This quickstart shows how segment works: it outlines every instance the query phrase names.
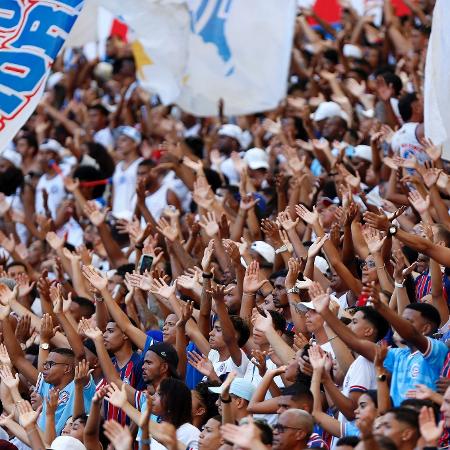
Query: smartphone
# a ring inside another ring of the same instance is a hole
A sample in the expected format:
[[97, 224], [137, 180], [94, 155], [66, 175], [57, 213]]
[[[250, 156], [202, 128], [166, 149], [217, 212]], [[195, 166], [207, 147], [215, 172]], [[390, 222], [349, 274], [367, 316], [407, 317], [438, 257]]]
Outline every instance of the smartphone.
[[140, 274], [142, 274], [146, 271], [151, 269], [153, 261], [153, 257], [150, 255], [146, 255], [144, 253], [141, 257], [139, 266]]

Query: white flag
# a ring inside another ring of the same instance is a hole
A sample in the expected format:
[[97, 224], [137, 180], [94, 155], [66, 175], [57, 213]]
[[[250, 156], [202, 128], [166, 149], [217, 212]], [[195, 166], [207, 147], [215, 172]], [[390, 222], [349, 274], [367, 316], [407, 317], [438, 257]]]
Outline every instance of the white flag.
[[435, 145], [444, 145], [443, 159], [450, 160], [450, 110], [449, 106], [450, 102], [450, 35], [448, 31], [450, 24], [450, 9], [448, 4], [448, 0], [437, 0], [435, 6], [433, 16], [432, 31], [428, 46], [425, 76], [425, 86], [424, 90], [425, 98], [425, 136], [432, 139]]
[[296, 0], [190, 0], [189, 4], [191, 19], [191, 31], [189, 39], [188, 63], [183, 79], [182, 91], [177, 103], [185, 110], [199, 116], [208, 116], [217, 114], [217, 105], [220, 98], [224, 99], [226, 115], [235, 115], [246, 114], [275, 108], [286, 94], [288, 71], [290, 62], [296, 11]]
[[53, 62], [64, 43], [67, 36], [76, 20], [83, 5], [83, 0], [48, 0], [44, 2], [35, 2], [29, 5], [25, 2], [0, 2], [0, 152], [11, 142], [17, 132], [26, 122], [38, 104], [41, 97]]

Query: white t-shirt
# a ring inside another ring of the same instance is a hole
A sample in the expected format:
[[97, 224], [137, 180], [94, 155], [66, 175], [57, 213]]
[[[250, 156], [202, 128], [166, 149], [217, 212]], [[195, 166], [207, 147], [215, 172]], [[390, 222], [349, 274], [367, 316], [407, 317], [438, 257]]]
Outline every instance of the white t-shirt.
[[[257, 366], [251, 361], [249, 361], [246, 372], [243, 378], [250, 382], [256, 387], [260, 384], [262, 378], [259, 373]], [[278, 414], [254, 414], [254, 419], [259, 419], [266, 420], [269, 425], [272, 425], [276, 423], [278, 418]], [[272, 370], [278, 367], [270, 358], [266, 358], [266, 364], [267, 370]], [[281, 376], [276, 376], [273, 380], [278, 387], [283, 388], [284, 384]], [[265, 400], [271, 399], [272, 397], [269, 389], [265, 396]]]
[[114, 139], [111, 131], [108, 127], [97, 131], [94, 135], [94, 142], [98, 143], [102, 145], [108, 150], [110, 150], [114, 148]]
[[37, 214], [45, 214], [43, 198], [43, 190], [46, 190], [48, 194], [48, 205], [52, 218], [55, 218], [59, 207], [67, 195], [64, 185], [63, 178], [59, 175], [57, 175], [52, 178], [48, 178], [46, 174], [45, 174], [40, 177], [36, 188], [35, 207]]
[[421, 164], [430, 159], [423, 147], [417, 139], [416, 131], [419, 124], [411, 122], [409, 123], [405, 123], [399, 130], [394, 133], [391, 145], [395, 153], [406, 159], [410, 158], [414, 155]]
[[244, 377], [249, 363], [249, 360], [246, 354], [241, 350], [242, 359], [240, 366], [236, 366], [231, 357], [224, 361], [219, 360], [220, 356], [218, 350], [211, 349], [208, 354], [208, 358], [212, 363], [215, 371], [218, 377], [222, 375], [226, 374], [234, 370], [237, 372], [237, 377]]
[[[198, 450], [198, 445], [200, 430], [191, 424], [189, 423], [185, 423], [177, 429], [176, 433], [177, 439], [185, 445], [187, 450], [188, 449]], [[152, 438], [150, 448], [152, 450], [164, 450], [167, 448]]]
[[135, 209], [136, 201], [135, 194], [136, 190], [137, 172], [138, 165], [143, 159], [139, 158], [134, 161], [125, 169], [125, 161], [120, 161], [117, 165], [112, 178], [113, 190], [113, 198], [112, 211], [113, 215], [118, 215], [122, 218], [124, 214], [132, 217]]

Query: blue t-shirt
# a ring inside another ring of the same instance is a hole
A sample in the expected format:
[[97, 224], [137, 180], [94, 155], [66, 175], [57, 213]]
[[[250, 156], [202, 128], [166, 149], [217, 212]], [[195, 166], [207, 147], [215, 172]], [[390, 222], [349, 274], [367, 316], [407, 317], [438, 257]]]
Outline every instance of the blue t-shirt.
[[392, 374], [391, 387], [390, 392], [394, 406], [399, 406], [404, 399], [405, 401], [407, 391], [416, 389], [416, 384], [423, 384], [434, 390], [436, 387], [434, 382], [438, 379], [446, 357], [448, 353], [448, 348], [443, 342], [427, 337], [429, 344], [427, 350], [423, 354], [418, 351], [413, 352], [408, 348], [389, 349], [383, 366]]
[[[185, 382], [189, 389], [193, 390], [197, 385], [203, 379], [203, 375], [199, 371], [193, 367], [187, 362], [186, 367]], [[188, 346], [186, 348], [186, 352], [192, 352], [201, 353], [197, 346], [193, 342], [189, 342]]]
[[350, 436], [354, 436], [359, 437], [360, 435], [360, 431], [356, 425], [355, 426], [355, 421], [350, 422], [342, 423], [342, 435], [343, 437]]
[[[59, 436], [67, 421], [73, 414], [75, 395], [75, 384], [73, 380], [59, 392], [58, 404], [55, 415], [56, 434]], [[46, 422], [46, 400], [49, 396], [49, 392], [54, 386], [44, 381], [43, 374], [39, 373], [38, 379], [36, 387], [36, 392], [43, 398], [43, 408], [40, 416], [38, 420], [38, 424], [41, 430], [45, 430]], [[95, 394], [96, 387], [93, 378], [91, 376], [88, 384], [84, 387], [83, 392], [85, 411], [87, 415], [90, 410], [92, 398]]]

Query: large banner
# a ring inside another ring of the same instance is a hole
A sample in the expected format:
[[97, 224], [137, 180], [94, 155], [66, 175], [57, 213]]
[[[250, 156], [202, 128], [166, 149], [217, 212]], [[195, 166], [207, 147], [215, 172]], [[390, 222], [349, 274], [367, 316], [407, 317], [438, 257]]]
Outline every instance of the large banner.
[[44, 89], [51, 66], [76, 20], [83, 5], [83, 0], [45, 0], [39, 1], [17, 0], [0, 0], [0, 152], [11, 141], [19, 129], [23, 126], [38, 104]]
[[[177, 103], [185, 110], [199, 116], [216, 115], [219, 98], [224, 100], [226, 114], [236, 115], [250, 113], [275, 108], [286, 94], [288, 71], [291, 53], [296, 11], [296, 0], [244, 0], [87, 0], [87, 4], [95, 3], [123, 19], [129, 27], [128, 39], [132, 45], [137, 64], [137, 75], [141, 84], [151, 92], [158, 94], [164, 104]], [[84, 36], [80, 33], [72, 38], [77, 42]], [[92, 21], [92, 13], [86, 16]]]
[[433, 15], [432, 31], [428, 46], [425, 76], [424, 101], [425, 111], [425, 133], [426, 137], [431, 138], [435, 144], [444, 146], [443, 158], [450, 161], [450, 63], [448, 57], [450, 53], [450, 35], [448, 31], [450, 23], [450, 9], [448, 4], [448, 0], [437, 0]]

